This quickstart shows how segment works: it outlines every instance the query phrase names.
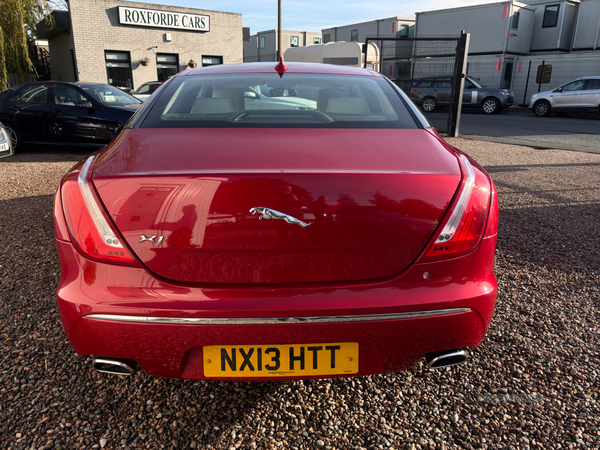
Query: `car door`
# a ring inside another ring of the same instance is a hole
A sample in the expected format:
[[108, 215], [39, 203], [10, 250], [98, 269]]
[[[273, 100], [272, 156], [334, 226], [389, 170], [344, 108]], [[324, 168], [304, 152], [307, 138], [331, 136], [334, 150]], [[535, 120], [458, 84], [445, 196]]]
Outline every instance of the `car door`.
[[439, 105], [442, 106], [446, 106], [450, 104], [451, 97], [452, 93], [451, 80], [450, 78], [442, 78], [434, 82], [434, 94], [436, 98]]
[[49, 96], [50, 86], [46, 84], [33, 84], [31, 85], [26, 85], [21, 88], [5, 101], [3, 108], [3, 117], [6, 122], [15, 126], [20, 135], [21, 139], [24, 143], [39, 143], [44, 142], [49, 123]]
[[92, 146], [101, 145], [108, 142], [105, 135], [105, 122], [97, 105], [75, 86], [57, 84], [53, 86], [51, 108], [52, 119], [50, 129], [50, 141], [57, 144]]
[[579, 108], [581, 94], [586, 80], [575, 80], [553, 91], [550, 96], [553, 102], [552, 108], [555, 110], [571, 110]]
[[477, 104], [477, 100], [478, 94], [477, 87], [467, 79], [464, 82], [464, 86], [462, 104], [463, 107], [475, 107]]
[[587, 111], [599, 111], [600, 103], [600, 78], [596, 79], [588, 79], [586, 85], [585, 85], [580, 97], [580, 109]]

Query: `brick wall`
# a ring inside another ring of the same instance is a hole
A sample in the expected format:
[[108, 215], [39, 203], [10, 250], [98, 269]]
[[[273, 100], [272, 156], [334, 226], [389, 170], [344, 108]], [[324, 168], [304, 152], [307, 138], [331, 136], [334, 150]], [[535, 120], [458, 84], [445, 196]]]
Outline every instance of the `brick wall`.
[[[180, 70], [185, 69], [188, 61], [193, 58], [201, 67], [202, 55], [221, 56], [224, 64], [241, 63], [243, 59], [242, 40], [242, 14], [202, 10], [144, 3], [109, 0], [70, 0], [70, 11], [75, 53], [80, 81], [89, 82], [108, 83], [104, 50], [125, 51], [130, 53], [133, 82], [135, 88], [147, 81], [157, 80], [156, 53], [179, 54]], [[124, 25], [119, 24], [118, 6], [203, 15], [210, 15], [210, 31], [206, 32]], [[151, 60], [148, 66], [143, 66], [138, 62], [145, 55]], [[165, 33], [171, 33], [171, 42], [166, 42]], [[149, 50], [153, 45], [158, 48]]]

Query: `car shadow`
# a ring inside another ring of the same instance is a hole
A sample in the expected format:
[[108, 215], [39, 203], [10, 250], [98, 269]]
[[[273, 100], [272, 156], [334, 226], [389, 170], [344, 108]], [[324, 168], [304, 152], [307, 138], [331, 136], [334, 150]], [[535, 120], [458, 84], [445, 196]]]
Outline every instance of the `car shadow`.
[[1, 162], [12, 163], [37, 162], [66, 162], [70, 161], [77, 162], [96, 152], [98, 150], [90, 149], [84, 149], [80, 148], [66, 149], [60, 147], [46, 146], [37, 146], [35, 147], [25, 147], [20, 152], [8, 157], [0, 159]]

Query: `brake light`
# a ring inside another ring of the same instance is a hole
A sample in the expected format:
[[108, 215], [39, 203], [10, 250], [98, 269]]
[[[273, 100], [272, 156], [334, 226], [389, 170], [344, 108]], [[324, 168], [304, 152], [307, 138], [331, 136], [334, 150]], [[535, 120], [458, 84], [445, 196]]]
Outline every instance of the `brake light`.
[[137, 260], [132, 257], [108, 222], [103, 212], [102, 207], [93, 190], [90, 180], [90, 168], [95, 156], [90, 156], [79, 172], [74, 171], [65, 180], [62, 187], [62, 202], [64, 214], [71, 240], [85, 256], [98, 261], [116, 264], [139, 266]]
[[460, 155], [462, 165], [467, 174], [466, 180], [459, 198], [455, 205], [449, 218], [435, 240], [428, 248], [420, 261], [430, 261], [451, 258], [468, 253], [478, 244], [482, 236], [489, 211], [491, 194], [491, 183], [484, 172], [471, 165], [467, 157]]

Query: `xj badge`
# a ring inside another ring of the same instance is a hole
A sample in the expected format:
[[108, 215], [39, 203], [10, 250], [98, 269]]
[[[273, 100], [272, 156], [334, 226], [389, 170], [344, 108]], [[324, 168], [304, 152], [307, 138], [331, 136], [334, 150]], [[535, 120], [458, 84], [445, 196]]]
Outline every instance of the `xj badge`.
[[258, 214], [262, 214], [259, 216], [259, 220], [266, 219], [280, 219], [285, 221], [290, 224], [296, 224], [302, 227], [308, 227], [311, 223], [305, 223], [296, 218], [291, 216], [272, 209], [267, 208], [263, 207], [252, 207], [249, 211], [253, 215]]
[[[146, 237], [145, 235], [141, 235], [141, 239], [139, 242], [141, 243], [147, 241], [151, 241], [149, 242], [155, 243], [155, 247], [156, 247], [160, 246], [163, 241], [164, 237], [164, 236], [154, 236]], [[154, 240], [158, 237], [158, 241], [156, 241]]]

